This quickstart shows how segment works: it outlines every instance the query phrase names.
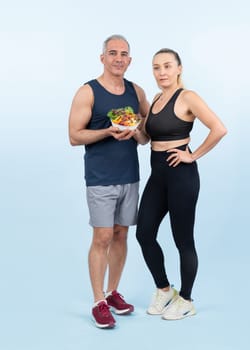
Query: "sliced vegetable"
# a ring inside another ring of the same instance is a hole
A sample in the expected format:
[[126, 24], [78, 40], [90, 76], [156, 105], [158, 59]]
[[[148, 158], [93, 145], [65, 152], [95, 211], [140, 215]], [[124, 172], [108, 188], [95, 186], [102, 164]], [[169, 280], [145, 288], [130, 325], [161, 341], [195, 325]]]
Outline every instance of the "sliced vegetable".
[[111, 120], [113, 123], [125, 126], [133, 126], [138, 125], [141, 119], [138, 115], [134, 113], [133, 108], [129, 106], [127, 106], [123, 108], [114, 109], [110, 110], [107, 115]]

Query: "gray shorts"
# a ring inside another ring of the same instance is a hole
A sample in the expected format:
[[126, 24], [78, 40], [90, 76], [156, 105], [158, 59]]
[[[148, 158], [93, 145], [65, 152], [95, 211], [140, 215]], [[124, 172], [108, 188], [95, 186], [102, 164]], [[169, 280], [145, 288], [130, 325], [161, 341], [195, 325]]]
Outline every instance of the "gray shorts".
[[136, 225], [138, 207], [139, 191], [139, 182], [122, 185], [94, 186], [88, 186], [86, 190], [87, 201], [89, 210], [90, 218], [89, 224], [94, 227], [112, 227], [116, 224], [124, 226]]

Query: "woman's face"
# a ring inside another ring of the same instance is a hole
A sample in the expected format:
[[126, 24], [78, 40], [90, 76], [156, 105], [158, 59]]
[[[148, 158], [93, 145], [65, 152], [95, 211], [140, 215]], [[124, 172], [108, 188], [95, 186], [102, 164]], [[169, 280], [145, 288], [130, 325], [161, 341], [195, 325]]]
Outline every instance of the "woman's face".
[[153, 57], [153, 73], [157, 83], [160, 88], [165, 89], [163, 88], [173, 87], [178, 85], [178, 78], [181, 73], [182, 69], [181, 65], [178, 65], [178, 63], [175, 57], [172, 53], [160, 53]]

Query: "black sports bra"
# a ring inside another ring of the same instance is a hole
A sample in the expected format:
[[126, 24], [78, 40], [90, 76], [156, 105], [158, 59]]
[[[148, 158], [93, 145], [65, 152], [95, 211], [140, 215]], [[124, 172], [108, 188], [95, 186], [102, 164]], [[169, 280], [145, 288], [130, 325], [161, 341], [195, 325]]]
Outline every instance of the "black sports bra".
[[184, 121], [175, 115], [174, 110], [174, 105], [176, 100], [183, 89], [179, 88], [173, 95], [159, 113], [153, 113], [152, 109], [155, 103], [158, 99], [154, 101], [151, 106], [145, 127], [147, 133], [150, 137], [152, 141], [168, 141], [179, 140], [183, 139], [188, 138], [193, 126], [193, 122]]

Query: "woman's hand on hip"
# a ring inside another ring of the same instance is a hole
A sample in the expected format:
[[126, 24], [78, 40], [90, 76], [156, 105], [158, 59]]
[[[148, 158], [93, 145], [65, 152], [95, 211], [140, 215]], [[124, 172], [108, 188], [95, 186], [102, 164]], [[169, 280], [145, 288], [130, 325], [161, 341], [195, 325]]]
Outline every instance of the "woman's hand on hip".
[[188, 147], [188, 145], [184, 151], [177, 148], [174, 148], [167, 151], [167, 153], [170, 153], [169, 157], [166, 159], [169, 164], [169, 166], [173, 166], [174, 167], [178, 166], [181, 162], [186, 163], [191, 163], [194, 161], [192, 157], [192, 153], [189, 151]]

